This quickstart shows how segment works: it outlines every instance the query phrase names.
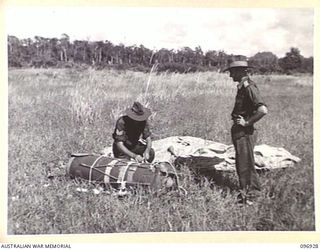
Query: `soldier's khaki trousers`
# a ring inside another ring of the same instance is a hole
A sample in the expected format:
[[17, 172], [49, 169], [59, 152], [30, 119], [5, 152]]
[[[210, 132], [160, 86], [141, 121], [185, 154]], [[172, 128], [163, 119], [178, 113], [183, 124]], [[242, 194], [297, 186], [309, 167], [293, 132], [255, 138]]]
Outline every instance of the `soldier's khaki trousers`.
[[261, 189], [258, 175], [255, 169], [254, 151], [254, 147], [256, 140], [257, 136], [257, 132], [255, 130], [252, 135], [250, 134], [246, 134], [237, 139], [233, 136], [233, 143], [235, 150], [236, 165], [236, 169], [239, 179], [240, 188], [244, 191], [249, 195], [255, 191], [259, 191]]

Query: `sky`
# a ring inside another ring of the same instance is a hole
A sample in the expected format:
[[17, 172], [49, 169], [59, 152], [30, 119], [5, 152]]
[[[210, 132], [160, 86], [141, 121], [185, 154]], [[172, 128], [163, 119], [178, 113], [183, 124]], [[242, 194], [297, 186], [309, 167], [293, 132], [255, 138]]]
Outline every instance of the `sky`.
[[34, 36], [53, 37], [60, 38], [63, 33], [68, 34], [71, 40], [109, 41], [115, 44], [123, 44], [128, 46], [141, 44], [150, 49], [158, 50], [162, 48], [177, 49], [188, 46], [193, 49], [199, 45], [204, 52], [210, 50], [222, 50], [229, 54], [252, 56], [258, 52], [269, 51], [282, 58], [292, 47], [298, 47], [302, 55], [306, 57], [313, 56], [313, 9], [285, 9], [265, 8], [261, 9], [229, 8], [180, 8], [158, 7], [150, 8], [132, 7], [9, 7], [5, 10], [6, 18], [6, 30], [8, 35], [13, 35], [19, 38], [34, 38]]

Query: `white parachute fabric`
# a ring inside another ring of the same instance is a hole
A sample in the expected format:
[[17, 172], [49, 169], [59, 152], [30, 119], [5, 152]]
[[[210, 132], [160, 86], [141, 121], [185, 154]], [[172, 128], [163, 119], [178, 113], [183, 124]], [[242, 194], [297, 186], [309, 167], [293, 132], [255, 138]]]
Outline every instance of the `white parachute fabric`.
[[[153, 141], [152, 146], [155, 151], [155, 162], [163, 162], [168, 161], [173, 163], [177, 157], [190, 158], [194, 160], [203, 158], [210, 159], [216, 159], [212, 161], [215, 169], [221, 171], [235, 171], [235, 153], [233, 145], [228, 145], [210, 140], [188, 136], [173, 136], [162, 139]], [[255, 146], [254, 150], [256, 166], [256, 169], [264, 170], [268, 170], [291, 167], [296, 163], [302, 160], [298, 157], [293, 155], [282, 147], [274, 147], [264, 144]], [[103, 150], [103, 153], [110, 156], [112, 155], [112, 148], [108, 147]], [[216, 160], [218, 158], [222, 160], [219, 164]]]

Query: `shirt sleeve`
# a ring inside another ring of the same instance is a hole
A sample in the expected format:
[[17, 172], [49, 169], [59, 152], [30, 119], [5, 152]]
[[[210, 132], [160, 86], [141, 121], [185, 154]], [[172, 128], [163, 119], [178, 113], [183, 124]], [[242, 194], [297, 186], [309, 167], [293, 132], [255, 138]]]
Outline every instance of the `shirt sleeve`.
[[115, 130], [113, 136], [113, 137], [116, 143], [117, 142], [121, 142], [119, 141], [125, 142], [127, 138], [127, 133], [126, 135], [124, 120], [121, 118], [117, 120]]
[[266, 106], [266, 105], [263, 99], [260, 94], [259, 90], [256, 85], [252, 84], [251, 84], [246, 88], [249, 97], [253, 105], [255, 110], [256, 110], [261, 106]]
[[142, 138], [145, 139], [146, 139], [151, 136], [150, 127], [149, 123], [147, 121], [146, 124], [142, 134]]

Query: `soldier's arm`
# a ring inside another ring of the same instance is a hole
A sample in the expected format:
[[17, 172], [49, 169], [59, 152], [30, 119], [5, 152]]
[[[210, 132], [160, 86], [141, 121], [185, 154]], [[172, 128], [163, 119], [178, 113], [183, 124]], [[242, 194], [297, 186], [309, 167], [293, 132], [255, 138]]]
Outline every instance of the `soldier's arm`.
[[256, 112], [250, 117], [245, 121], [244, 126], [248, 126], [252, 125], [257, 122], [264, 116], [268, 113], [268, 111], [267, 107], [264, 102], [257, 87], [255, 85], [251, 85], [246, 88], [248, 95], [252, 102], [252, 105], [254, 105]]
[[145, 141], [146, 139], [146, 145], [147, 147], [145, 151], [147, 153], [149, 153], [151, 149], [152, 145], [151, 133], [150, 129], [150, 125], [148, 121], [147, 121], [143, 132], [142, 137]]
[[268, 110], [266, 106], [264, 105], [260, 106], [259, 106], [256, 112], [250, 117], [245, 121], [244, 126], [248, 126], [252, 125], [258, 121], [264, 116], [268, 113]]
[[122, 141], [118, 141], [117, 143], [116, 141], [116, 144], [118, 148], [118, 149], [131, 158], [136, 159], [136, 158], [138, 155], [134, 153], [127, 148]]
[[146, 138], [146, 147], [147, 145], [145, 152], [149, 153], [151, 149], [152, 145], [152, 141], [150, 136]]

